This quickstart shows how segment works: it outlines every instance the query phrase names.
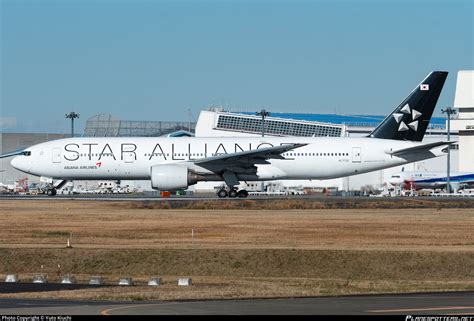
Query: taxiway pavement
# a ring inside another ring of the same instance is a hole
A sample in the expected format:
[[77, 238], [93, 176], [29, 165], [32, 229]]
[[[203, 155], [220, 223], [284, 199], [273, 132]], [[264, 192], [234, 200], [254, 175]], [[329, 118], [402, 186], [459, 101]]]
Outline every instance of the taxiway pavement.
[[396, 315], [470, 315], [474, 314], [474, 292], [449, 292], [445, 293], [432, 293], [373, 295], [327, 297], [264, 299], [234, 300], [200, 301], [150, 302], [147, 303], [80, 301], [52, 300], [0, 299], [0, 315], [7, 315], [131, 315], [168, 315], [172, 314], [197, 315], [309, 315], [317, 314], [336, 315], [350, 315], [354, 314], [373, 315], [383, 315], [387, 314]]

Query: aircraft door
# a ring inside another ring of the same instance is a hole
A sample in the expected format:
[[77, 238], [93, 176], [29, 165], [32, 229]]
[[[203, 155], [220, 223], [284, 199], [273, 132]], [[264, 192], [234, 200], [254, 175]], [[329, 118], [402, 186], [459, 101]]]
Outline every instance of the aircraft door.
[[135, 152], [124, 152], [124, 162], [127, 163], [133, 163], [135, 160], [136, 156]]
[[52, 151], [52, 162], [55, 163], [61, 163], [61, 148], [57, 147], [54, 147]]
[[352, 150], [352, 162], [355, 163], [360, 163], [361, 161], [361, 147], [353, 147]]

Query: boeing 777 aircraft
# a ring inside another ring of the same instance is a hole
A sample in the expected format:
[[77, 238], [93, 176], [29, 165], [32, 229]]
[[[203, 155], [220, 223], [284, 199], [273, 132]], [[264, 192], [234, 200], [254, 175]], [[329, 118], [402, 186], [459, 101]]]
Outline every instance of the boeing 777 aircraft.
[[52, 196], [68, 180], [151, 180], [152, 188], [166, 191], [186, 188], [200, 181], [224, 181], [228, 187], [217, 192], [219, 197], [248, 197], [247, 191], [234, 188], [242, 181], [259, 181], [297, 179], [328, 179], [364, 173], [443, 155], [442, 149], [451, 143], [443, 141], [427, 144], [422, 141], [448, 73], [436, 70], [429, 74], [389, 116], [367, 137], [358, 138], [340, 137], [208, 137], [186, 137], [178, 138], [156, 137], [139, 138], [135, 137], [88, 137], [60, 139], [32, 146], [24, 150], [3, 155], [1, 157], [17, 156], [11, 160], [12, 166], [23, 172], [45, 178], [51, 182], [51, 187], [47, 194]]

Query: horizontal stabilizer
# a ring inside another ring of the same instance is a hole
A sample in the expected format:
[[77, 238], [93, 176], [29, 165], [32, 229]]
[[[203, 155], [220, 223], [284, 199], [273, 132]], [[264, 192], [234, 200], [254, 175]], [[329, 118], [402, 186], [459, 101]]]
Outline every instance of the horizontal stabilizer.
[[419, 145], [414, 146], [393, 151], [392, 150], [388, 151], [386, 151], [386, 153], [394, 156], [399, 156], [410, 153], [414, 153], [425, 152], [430, 150], [436, 147], [448, 145], [451, 145], [457, 142], [453, 141], [450, 142], [446, 141], [444, 141], [446, 142], [436, 142], [427, 144]]

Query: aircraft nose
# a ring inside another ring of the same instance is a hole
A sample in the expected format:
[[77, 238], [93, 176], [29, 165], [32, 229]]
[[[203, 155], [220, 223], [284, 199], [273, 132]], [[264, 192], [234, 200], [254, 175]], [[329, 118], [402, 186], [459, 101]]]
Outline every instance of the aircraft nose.
[[19, 157], [17, 156], [13, 158], [10, 163], [12, 167], [16, 168], [14, 169], [20, 169], [18, 168], [19, 164]]
[[25, 165], [26, 165], [24, 160], [24, 156], [17, 156], [13, 158], [10, 163], [12, 167], [13, 167], [18, 170], [22, 171], [26, 171], [27, 169]]

